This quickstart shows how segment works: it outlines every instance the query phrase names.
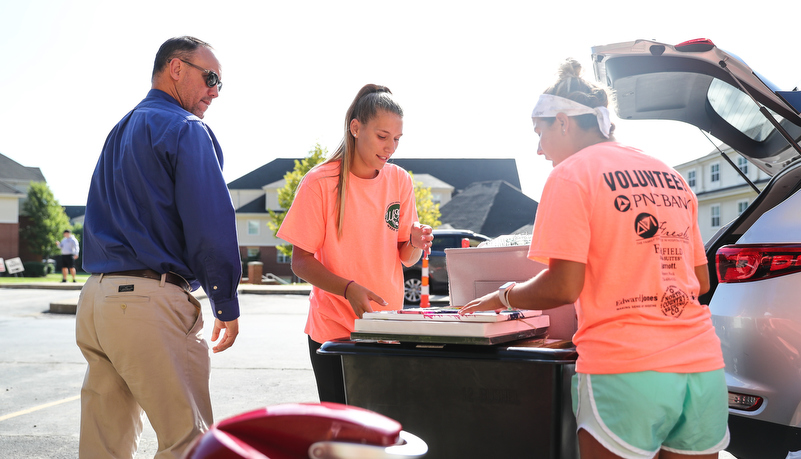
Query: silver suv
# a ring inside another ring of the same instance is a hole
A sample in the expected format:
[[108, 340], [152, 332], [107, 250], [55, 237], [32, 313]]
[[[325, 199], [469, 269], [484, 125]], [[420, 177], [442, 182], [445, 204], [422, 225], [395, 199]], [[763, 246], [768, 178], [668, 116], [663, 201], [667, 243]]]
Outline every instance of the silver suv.
[[759, 76], [737, 57], [721, 50], [708, 40], [701, 39], [674, 45], [645, 40], [593, 47], [593, 64], [596, 78], [616, 91], [618, 116], [622, 119], [658, 119], [682, 121], [694, 125], [725, 143], [772, 178], [747, 209], [705, 243], [713, 287], [701, 300], [709, 305], [715, 327], [722, 344], [729, 395], [731, 443], [727, 451], [739, 458], [774, 458], [801, 457], [801, 429], [801, 193], [801, 152], [797, 143], [801, 135], [801, 92], [778, 90], [773, 84]]

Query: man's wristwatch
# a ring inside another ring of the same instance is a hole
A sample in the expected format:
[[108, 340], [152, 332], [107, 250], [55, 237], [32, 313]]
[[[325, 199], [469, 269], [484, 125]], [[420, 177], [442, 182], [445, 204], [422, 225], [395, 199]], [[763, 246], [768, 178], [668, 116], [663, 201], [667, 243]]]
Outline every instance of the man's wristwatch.
[[509, 293], [516, 284], [516, 282], [507, 282], [500, 287], [498, 291], [500, 300], [503, 306], [504, 306], [508, 309], [513, 309], [510, 304], [508, 298]]

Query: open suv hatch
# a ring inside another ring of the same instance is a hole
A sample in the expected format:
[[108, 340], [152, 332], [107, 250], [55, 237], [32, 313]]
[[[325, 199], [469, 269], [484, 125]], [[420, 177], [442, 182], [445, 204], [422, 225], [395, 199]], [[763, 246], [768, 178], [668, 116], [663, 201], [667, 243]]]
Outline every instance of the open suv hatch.
[[616, 91], [618, 117], [628, 120], [644, 119], [675, 120], [691, 124], [719, 139], [772, 178], [753, 202], [741, 215], [724, 227], [705, 244], [710, 269], [711, 291], [700, 299], [709, 305], [716, 331], [721, 340], [729, 395], [731, 443], [727, 451], [739, 458], [772, 458], [801, 457], [791, 453], [801, 450], [801, 192], [801, 154], [797, 143], [801, 134], [801, 92], [782, 91], [753, 71], [739, 58], [718, 48], [710, 40], [700, 39], [676, 45], [640, 40], [591, 48], [596, 79]]

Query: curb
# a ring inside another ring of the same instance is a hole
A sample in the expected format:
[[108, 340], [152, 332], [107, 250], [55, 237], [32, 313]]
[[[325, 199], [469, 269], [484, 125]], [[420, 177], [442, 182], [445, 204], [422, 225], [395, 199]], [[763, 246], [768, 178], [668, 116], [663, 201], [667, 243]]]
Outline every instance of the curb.
[[9, 289], [32, 289], [55, 290], [81, 290], [84, 284], [83, 282], [73, 283], [70, 282], [66, 283], [42, 282], [40, 283], [16, 283], [0, 284], [0, 288]]
[[49, 312], [56, 314], [70, 314], [75, 315], [77, 310], [77, 304], [78, 300], [76, 297], [74, 300], [68, 301], [51, 302]]
[[[311, 286], [307, 284], [299, 285], [264, 285], [240, 284], [237, 290], [239, 294], [286, 295], [308, 295], [311, 291]], [[0, 284], [0, 288], [19, 289], [71, 290], [78, 291], [82, 289], [84, 283], [54, 283], [31, 283], [9, 284]], [[57, 314], [76, 314], [78, 297], [72, 299], [51, 302], [49, 312]], [[198, 300], [207, 298], [206, 294], [201, 288], [192, 293]]]

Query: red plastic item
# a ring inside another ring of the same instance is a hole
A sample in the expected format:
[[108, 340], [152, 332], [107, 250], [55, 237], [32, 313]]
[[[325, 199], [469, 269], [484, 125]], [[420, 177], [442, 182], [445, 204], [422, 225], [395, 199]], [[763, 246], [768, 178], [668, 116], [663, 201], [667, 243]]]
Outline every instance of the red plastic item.
[[677, 51], [688, 52], [705, 52], [710, 50], [714, 48], [715, 44], [709, 39], [705, 38], [699, 38], [695, 39], [689, 40], [676, 45], [674, 47]]
[[401, 443], [401, 426], [397, 421], [371, 411], [352, 406], [324, 402], [318, 403], [278, 405], [252, 411], [229, 418], [215, 424], [205, 433], [194, 441], [183, 457], [190, 459], [268, 458], [273, 459], [293, 459], [310, 457], [309, 450], [312, 445], [321, 441], [351, 443], [386, 447]]

